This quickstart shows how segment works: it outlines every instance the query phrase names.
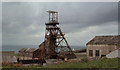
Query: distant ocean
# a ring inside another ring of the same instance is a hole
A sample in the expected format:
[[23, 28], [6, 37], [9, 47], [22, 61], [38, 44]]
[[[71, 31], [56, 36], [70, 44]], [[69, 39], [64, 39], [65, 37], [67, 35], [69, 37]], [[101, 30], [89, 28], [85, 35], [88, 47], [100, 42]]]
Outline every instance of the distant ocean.
[[[19, 50], [23, 48], [38, 48], [38, 45], [3, 45], [2, 47], [2, 51], [15, 51], [15, 53], [18, 53]], [[70, 46], [72, 50], [73, 49], [76, 50], [81, 49], [85, 49], [87, 47], [83, 46]]]

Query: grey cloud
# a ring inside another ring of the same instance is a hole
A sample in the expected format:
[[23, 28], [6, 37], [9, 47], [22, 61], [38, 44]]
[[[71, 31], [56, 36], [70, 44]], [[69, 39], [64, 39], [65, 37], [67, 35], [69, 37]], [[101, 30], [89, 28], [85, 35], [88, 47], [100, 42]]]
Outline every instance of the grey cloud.
[[2, 3], [0, 1], [0, 49], [1, 51], [2, 39]]
[[[74, 6], [76, 7], [72, 6], [73, 8], [71, 10], [69, 9], [63, 10], [64, 13], [60, 14], [62, 15], [61, 22], [63, 25], [66, 24], [73, 26], [73, 28], [82, 28], [95, 25], [101, 25], [108, 22], [118, 21], [118, 4], [116, 3], [77, 3], [77, 5], [75, 4], [77, 6]], [[68, 32], [66, 29], [65, 30]], [[80, 7], [77, 7], [78, 6]], [[64, 16], [65, 15], [67, 16]]]
[[[118, 8], [117, 7], [117, 2], [105, 2], [101, 3], [93, 2], [89, 3], [81, 2], [75, 3], [77, 2], [59, 2], [61, 3], [55, 2], [48, 2], [50, 3], [44, 2], [38, 2], [34, 3], [30, 2], [24, 2], [18, 3], [20, 2], [17, 2], [13, 3], [3, 3], [2, 7], [3, 15], [2, 13], [3, 20], [2, 24], [3, 30], [3, 37], [4, 43], [6, 43], [11, 40], [14, 41], [12, 42], [19, 41], [17, 42], [24, 40], [23, 42], [27, 41], [29, 40], [30, 42], [29, 43], [33, 44], [32, 41], [32, 39], [37, 40], [39, 39], [30, 38], [30, 41], [29, 39], [29, 35], [33, 35], [39, 33], [39, 32], [44, 33], [45, 31], [45, 25], [44, 23], [48, 21], [48, 14], [45, 12], [49, 10], [54, 10], [59, 12], [59, 19], [60, 25], [63, 31], [63, 32], [67, 33], [76, 32], [84, 31], [84, 29], [85, 29], [92, 26], [97, 26], [106, 24], [110, 25], [108, 24], [112, 22], [118, 21], [117, 18], [118, 18], [117, 15], [118, 15], [117, 12]], [[116, 24], [118, 23], [113, 23], [113, 25]], [[9, 36], [9, 40], [8, 38]], [[44, 39], [43, 37], [42, 39]]]

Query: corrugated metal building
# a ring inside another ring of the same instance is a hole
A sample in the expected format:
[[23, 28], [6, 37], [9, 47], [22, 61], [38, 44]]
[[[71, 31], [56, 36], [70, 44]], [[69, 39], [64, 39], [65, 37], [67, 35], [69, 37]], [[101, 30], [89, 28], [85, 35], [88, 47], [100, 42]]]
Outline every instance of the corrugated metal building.
[[19, 56], [18, 58], [21, 59], [27, 60], [28, 59], [32, 59], [33, 56], [33, 52], [38, 48], [21, 48], [23, 49], [19, 50], [19, 54], [18, 52]]
[[90, 41], [86, 44], [87, 48], [87, 57], [91, 58], [96, 57], [104, 57], [111, 52], [117, 49], [118, 49], [118, 47], [120, 44], [120, 35], [116, 35], [112, 36], [97, 36], [95, 37]]
[[2, 63], [10, 63], [17, 62], [17, 59], [15, 55], [14, 51], [4, 51], [0, 52], [1, 54], [2, 52]]

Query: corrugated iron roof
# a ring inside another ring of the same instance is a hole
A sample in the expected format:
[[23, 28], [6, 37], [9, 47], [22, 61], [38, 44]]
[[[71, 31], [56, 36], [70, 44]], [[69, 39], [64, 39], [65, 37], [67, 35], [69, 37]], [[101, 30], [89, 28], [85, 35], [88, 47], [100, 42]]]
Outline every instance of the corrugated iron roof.
[[33, 52], [38, 48], [21, 48], [23, 49], [19, 50], [19, 52]]
[[14, 51], [0, 51], [0, 53], [14, 53]]
[[87, 45], [90, 44], [99, 44], [112, 45], [116, 45], [120, 44], [120, 35], [116, 35], [112, 36], [97, 36], [92, 39], [92, 40], [87, 43]]

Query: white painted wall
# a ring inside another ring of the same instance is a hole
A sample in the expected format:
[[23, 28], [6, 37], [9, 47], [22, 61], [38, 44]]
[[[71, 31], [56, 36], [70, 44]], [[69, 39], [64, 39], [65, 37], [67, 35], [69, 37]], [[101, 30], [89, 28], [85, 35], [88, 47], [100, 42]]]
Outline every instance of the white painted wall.
[[119, 57], [120, 59], [120, 48], [112, 52], [105, 56], [108, 58], [115, 58]]

